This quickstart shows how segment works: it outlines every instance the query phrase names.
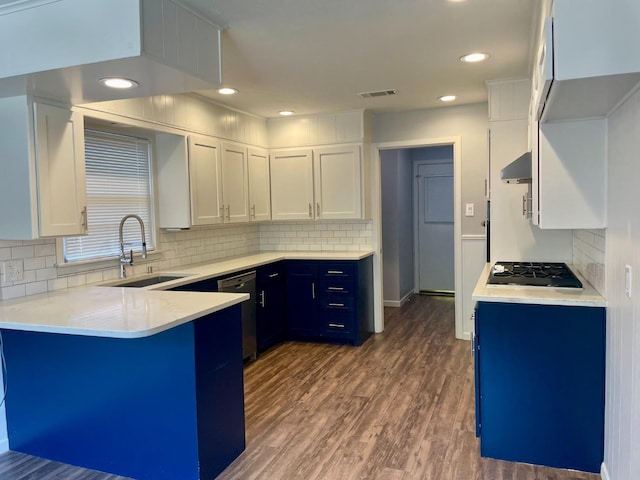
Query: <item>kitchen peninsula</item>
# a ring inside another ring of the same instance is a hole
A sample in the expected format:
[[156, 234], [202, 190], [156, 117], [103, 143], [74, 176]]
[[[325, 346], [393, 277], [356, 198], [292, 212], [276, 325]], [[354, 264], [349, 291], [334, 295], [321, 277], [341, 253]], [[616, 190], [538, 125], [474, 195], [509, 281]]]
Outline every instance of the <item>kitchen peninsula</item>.
[[16, 451], [138, 479], [186, 479], [213, 478], [245, 449], [240, 303], [250, 298], [245, 294], [150, 291], [132, 288], [109, 288], [97, 286], [76, 288], [0, 303], [0, 322], [7, 367], [7, 418], [10, 448]]
[[[248, 294], [188, 291], [182, 289], [229, 274], [281, 262], [327, 262], [332, 265], [355, 265], [365, 261], [370, 268], [371, 251], [351, 252], [265, 252], [180, 268], [171, 273], [175, 279], [142, 288], [122, 288], [114, 281], [100, 285], [71, 288], [56, 292], [0, 302], [0, 321], [7, 364], [7, 422], [11, 450], [143, 480], [214, 478], [245, 449], [241, 311], [240, 304], [249, 298]], [[369, 292], [358, 292], [357, 297], [368, 304], [372, 301]], [[372, 326], [371, 309], [367, 306], [361, 310]], [[369, 287], [372, 273], [368, 269], [363, 277]]]

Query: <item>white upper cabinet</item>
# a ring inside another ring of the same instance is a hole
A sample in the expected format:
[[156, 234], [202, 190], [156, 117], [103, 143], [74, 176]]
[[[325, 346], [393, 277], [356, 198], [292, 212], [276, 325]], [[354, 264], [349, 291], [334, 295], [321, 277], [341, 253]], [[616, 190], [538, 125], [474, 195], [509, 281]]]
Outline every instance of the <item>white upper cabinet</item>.
[[248, 147], [249, 197], [250, 221], [265, 221], [271, 219], [271, 198], [270, 169], [269, 152], [265, 149], [254, 147]]
[[223, 211], [220, 144], [216, 139], [197, 135], [189, 135], [189, 167], [191, 210], [191, 225], [208, 225], [223, 223]]
[[84, 138], [84, 124], [82, 116], [64, 108], [34, 103], [36, 160], [38, 175], [39, 223], [40, 237], [83, 235], [87, 233], [86, 218], [86, 196]]
[[544, 68], [553, 58], [553, 73], [548, 96], [542, 95], [538, 102], [545, 107], [537, 110], [542, 112], [541, 122], [606, 116], [640, 80], [640, 31], [637, 20], [640, 16], [640, 2], [625, 0], [553, 0], [552, 28], [547, 28], [540, 47], [534, 75], [543, 79], [550, 74]]
[[534, 170], [536, 178], [532, 186], [533, 221], [541, 228], [556, 229], [597, 229], [606, 227], [606, 134], [607, 126], [605, 118], [539, 124], [539, 161], [536, 165], [534, 156]]
[[272, 219], [277, 220], [299, 220], [358, 219], [362, 218], [362, 167], [360, 145], [349, 145], [337, 147], [319, 147], [312, 150], [275, 150], [271, 152]]
[[180, 135], [164, 133], [156, 135], [155, 143], [156, 145], [157, 185], [159, 228], [184, 229], [196, 226], [221, 224], [226, 211], [223, 207], [223, 172], [220, 140], [210, 137], [193, 134], [187, 137]]
[[240, 223], [249, 221], [249, 216], [248, 171], [248, 162], [247, 147], [231, 142], [222, 142], [221, 149], [222, 194], [223, 216], [223, 223]]
[[314, 149], [315, 212], [317, 219], [353, 219], [362, 217], [362, 190], [361, 185], [362, 174], [360, 145], [341, 147], [327, 147]]
[[42, 237], [86, 234], [86, 198], [83, 117], [68, 108], [42, 104], [34, 104], [28, 96], [0, 98], [0, 123], [4, 126], [0, 130], [0, 156], [3, 160], [3, 168], [0, 177], [0, 201], [3, 207], [0, 211], [0, 239], [34, 239]]
[[311, 149], [291, 150], [286, 151], [272, 150], [270, 166], [272, 209], [272, 220], [308, 220], [314, 218], [314, 209], [313, 158]]

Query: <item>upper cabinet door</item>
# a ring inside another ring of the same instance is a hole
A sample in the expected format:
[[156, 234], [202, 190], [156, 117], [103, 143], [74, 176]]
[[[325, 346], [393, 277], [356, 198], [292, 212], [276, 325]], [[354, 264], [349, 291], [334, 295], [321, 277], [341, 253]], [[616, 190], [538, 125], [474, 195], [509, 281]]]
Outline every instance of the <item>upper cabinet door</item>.
[[343, 147], [331, 147], [314, 149], [315, 205], [315, 214], [317, 219], [357, 219], [362, 218], [362, 172], [360, 147], [351, 145]]
[[272, 220], [308, 220], [314, 218], [313, 171], [312, 150], [306, 149], [304, 150], [272, 150], [271, 155], [270, 171], [271, 175], [272, 209]]
[[36, 161], [38, 176], [39, 226], [41, 237], [79, 235], [86, 234], [86, 195], [83, 116], [66, 108], [34, 103]]
[[222, 142], [222, 183], [223, 205], [224, 209], [223, 218], [223, 222], [230, 223], [249, 222], [248, 189], [248, 167], [247, 148], [241, 145], [229, 142]]
[[208, 225], [222, 223], [222, 189], [221, 180], [220, 149], [219, 142], [214, 139], [192, 134], [189, 138], [189, 171], [191, 191], [191, 219], [193, 225]]
[[271, 219], [271, 199], [269, 155], [267, 150], [250, 146], [248, 150], [249, 193], [250, 221], [263, 221]]

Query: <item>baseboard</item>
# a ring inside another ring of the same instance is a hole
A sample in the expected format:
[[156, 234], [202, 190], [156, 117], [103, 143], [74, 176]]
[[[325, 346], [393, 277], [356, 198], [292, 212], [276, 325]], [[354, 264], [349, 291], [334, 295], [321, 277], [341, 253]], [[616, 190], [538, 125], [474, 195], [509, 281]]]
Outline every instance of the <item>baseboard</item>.
[[387, 307], [399, 308], [406, 304], [414, 294], [414, 292], [410, 291], [400, 300], [399, 301], [389, 300], [384, 300], [383, 303], [384, 306]]
[[608, 472], [605, 462], [604, 461], [601, 465], [601, 476], [602, 480], [611, 480], [611, 478]]

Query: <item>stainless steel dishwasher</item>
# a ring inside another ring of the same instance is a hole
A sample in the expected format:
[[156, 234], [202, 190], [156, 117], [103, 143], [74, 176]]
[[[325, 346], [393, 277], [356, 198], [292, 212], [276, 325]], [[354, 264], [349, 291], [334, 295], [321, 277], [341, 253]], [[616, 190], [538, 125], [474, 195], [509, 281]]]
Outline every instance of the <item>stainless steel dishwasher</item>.
[[256, 271], [252, 271], [238, 275], [222, 279], [218, 281], [218, 289], [220, 292], [241, 293], [250, 293], [250, 300], [241, 303], [242, 319], [243, 355], [243, 359], [255, 359], [257, 350], [256, 329], [256, 304], [255, 300], [256, 294]]

